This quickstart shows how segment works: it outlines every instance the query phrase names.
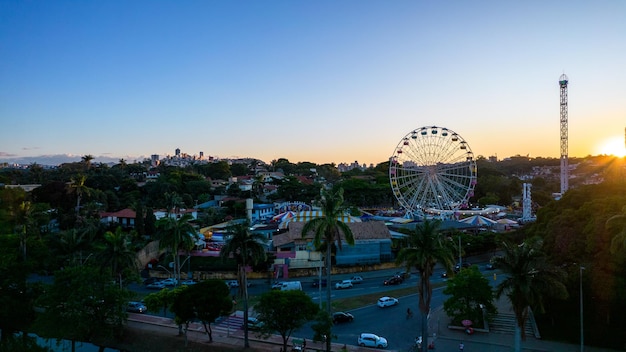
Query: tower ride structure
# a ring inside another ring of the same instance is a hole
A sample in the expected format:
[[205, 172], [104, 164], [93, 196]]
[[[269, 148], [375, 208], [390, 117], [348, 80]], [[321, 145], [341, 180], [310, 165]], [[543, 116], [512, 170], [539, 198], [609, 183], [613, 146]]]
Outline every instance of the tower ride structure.
[[560, 170], [561, 168], [560, 176], [560, 192], [562, 196], [568, 189], [569, 174], [568, 161], [568, 77], [564, 74], [562, 74], [559, 79], [560, 93]]

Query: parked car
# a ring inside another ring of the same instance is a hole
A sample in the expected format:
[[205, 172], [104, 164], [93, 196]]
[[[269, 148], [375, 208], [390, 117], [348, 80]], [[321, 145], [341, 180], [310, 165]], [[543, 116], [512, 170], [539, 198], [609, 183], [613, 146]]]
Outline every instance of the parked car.
[[157, 281], [150, 284], [146, 285], [146, 288], [150, 289], [159, 290], [166, 288], [166, 285], [162, 282], [164, 281]]
[[272, 290], [281, 290], [282, 288], [283, 282], [274, 282], [276, 283], [272, 284]]
[[346, 312], [334, 312], [332, 318], [334, 324], [345, 322], [351, 322], [354, 320], [354, 316], [350, 313]]
[[353, 286], [352, 281], [348, 280], [343, 280], [343, 281], [336, 283], [335, 288], [337, 289], [341, 289], [352, 288]]
[[[254, 317], [248, 317], [248, 330], [254, 331], [258, 331], [263, 327], [264, 323], [258, 319]], [[242, 327], [243, 329], [243, 324]]]
[[359, 284], [363, 282], [364, 280], [362, 276], [356, 275], [357, 276], [353, 276], [350, 280], [354, 284]]
[[229, 288], [238, 288], [239, 286], [239, 282], [236, 280], [230, 280], [226, 281], [226, 283]]
[[156, 282], [160, 281], [160, 279], [156, 277], [149, 277], [144, 280], [143, 281], [144, 285], [148, 285], [153, 283]]
[[403, 283], [403, 279], [399, 276], [392, 276], [392, 277], [386, 280], [384, 280], [384, 285], [397, 285]]
[[389, 345], [386, 339], [375, 334], [369, 333], [361, 333], [358, 338], [357, 343], [359, 346], [364, 347], [385, 348]]
[[186, 279], [188, 280], [184, 280], [179, 284], [184, 285], [192, 285], [196, 284], [196, 281], [195, 281], [191, 279]]
[[393, 297], [385, 296], [378, 299], [377, 305], [382, 308], [399, 304], [399, 300]]
[[127, 306], [126, 310], [129, 312], [138, 313], [145, 313], [147, 310], [147, 308], [143, 303], [135, 301], [130, 301]]
[[177, 285], [178, 281], [178, 280], [173, 278], [169, 278], [162, 281], [160, 282], [164, 285], [168, 287], [175, 286]]

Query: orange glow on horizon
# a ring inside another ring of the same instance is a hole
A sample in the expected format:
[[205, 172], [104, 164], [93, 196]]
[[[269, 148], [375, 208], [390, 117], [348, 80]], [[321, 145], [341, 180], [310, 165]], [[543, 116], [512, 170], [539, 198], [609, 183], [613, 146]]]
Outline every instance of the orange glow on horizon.
[[602, 142], [598, 149], [599, 154], [611, 155], [619, 157], [623, 157], [626, 156], [626, 148], [624, 139], [619, 137], [612, 137], [607, 139]]

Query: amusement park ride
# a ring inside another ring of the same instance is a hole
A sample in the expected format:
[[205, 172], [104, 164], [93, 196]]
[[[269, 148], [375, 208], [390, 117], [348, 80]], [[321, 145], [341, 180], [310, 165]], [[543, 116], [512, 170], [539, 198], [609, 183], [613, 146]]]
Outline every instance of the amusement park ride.
[[427, 126], [413, 130], [403, 137], [395, 148], [390, 160], [389, 177], [393, 193], [399, 203], [406, 211], [406, 217], [413, 218], [434, 215], [445, 217], [451, 216], [456, 210], [467, 208], [469, 199], [473, 196], [477, 178], [476, 162], [468, 143], [457, 133], [447, 128], [432, 126]]

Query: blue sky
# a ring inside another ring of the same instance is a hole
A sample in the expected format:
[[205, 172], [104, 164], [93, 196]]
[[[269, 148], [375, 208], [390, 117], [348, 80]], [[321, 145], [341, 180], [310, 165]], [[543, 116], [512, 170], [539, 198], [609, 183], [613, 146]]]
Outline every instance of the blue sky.
[[476, 155], [505, 157], [519, 155], [559, 157], [559, 76], [565, 72], [569, 78], [569, 156], [582, 156], [623, 151], [626, 113], [626, 2], [621, 0], [579, 1], [109, 1], [1, 1], [0, 11], [0, 161], [58, 155], [134, 160], [154, 154], [171, 155], [177, 147], [184, 153], [221, 157], [254, 157], [267, 162], [284, 157], [291, 161], [380, 163], [387, 160], [402, 137], [421, 126], [444, 126], [462, 135]]

